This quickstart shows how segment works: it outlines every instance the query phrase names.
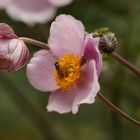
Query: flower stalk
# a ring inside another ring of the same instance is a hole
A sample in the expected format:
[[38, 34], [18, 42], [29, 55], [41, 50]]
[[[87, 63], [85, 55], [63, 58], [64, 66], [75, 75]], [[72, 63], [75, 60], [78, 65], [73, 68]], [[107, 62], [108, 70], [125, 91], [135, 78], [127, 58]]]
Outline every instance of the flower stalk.
[[37, 40], [25, 37], [20, 37], [18, 38], [24, 41], [24, 42], [28, 44], [35, 45], [44, 49], [48, 49], [48, 44], [42, 42]]
[[121, 63], [129, 69], [138, 76], [140, 77], [140, 69], [137, 68], [132, 64], [126, 60], [118, 54], [115, 52], [113, 52], [109, 54], [111, 56]]
[[140, 122], [131, 117], [127, 114], [125, 113], [113, 104], [104, 96], [100, 93], [98, 93], [97, 96], [109, 107], [112, 111], [117, 113], [122, 117], [131, 123], [139, 127], [140, 127]]

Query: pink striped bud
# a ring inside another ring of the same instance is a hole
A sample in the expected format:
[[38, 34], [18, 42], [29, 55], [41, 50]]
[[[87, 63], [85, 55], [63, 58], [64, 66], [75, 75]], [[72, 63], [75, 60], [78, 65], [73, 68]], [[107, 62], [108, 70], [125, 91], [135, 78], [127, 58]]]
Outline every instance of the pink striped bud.
[[6, 24], [2, 23], [0, 23], [0, 69], [5, 69], [9, 71], [16, 71], [22, 67], [27, 63], [29, 57], [29, 53], [28, 49], [25, 44], [22, 40], [18, 39], [11, 27]]

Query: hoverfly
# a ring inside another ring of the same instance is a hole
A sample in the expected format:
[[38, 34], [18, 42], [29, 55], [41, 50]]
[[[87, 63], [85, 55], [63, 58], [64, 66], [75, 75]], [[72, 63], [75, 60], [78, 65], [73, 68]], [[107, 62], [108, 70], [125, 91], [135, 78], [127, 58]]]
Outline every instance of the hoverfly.
[[60, 62], [57, 62], [54, 64], [57, 72], [60, 78], [63, 78], [64, 76], [63, 70], [62, 69], [59, 63]]

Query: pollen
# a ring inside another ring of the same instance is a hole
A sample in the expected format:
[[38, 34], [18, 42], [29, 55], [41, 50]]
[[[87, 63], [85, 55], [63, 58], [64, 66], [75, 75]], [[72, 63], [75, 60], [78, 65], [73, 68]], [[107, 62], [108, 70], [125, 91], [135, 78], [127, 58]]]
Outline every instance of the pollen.
[[[74, 55], [75, 54], [66, 54], [61, 58], [60, 58], [58, 62], [55, 63], [56, 69], [54, 72], [54, 78], [56, 82], [56, 83], [60, 88], [61, 90], [66, 91], [68, 90], [76, 83], [80, 76], [80, 73], [81, 61], [79, 57]], [[56, 65], [57, 63], [57, 67]]]

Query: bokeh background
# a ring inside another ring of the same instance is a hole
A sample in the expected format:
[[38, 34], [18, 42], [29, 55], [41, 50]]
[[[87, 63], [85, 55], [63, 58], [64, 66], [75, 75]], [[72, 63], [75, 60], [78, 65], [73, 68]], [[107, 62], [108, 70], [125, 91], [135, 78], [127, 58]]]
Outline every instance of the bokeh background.
[[[42, 93], [31, 87], [26, 77], [26, 68], [25, 68], [15, 73], [10, 73], [3, 71], [0, 72], [0, 140], [133, 140], [140, 140], [140, 128], [137, 127], [131, 124], [113, 112], [97, 98], [95, 103], [90, 105], [82, 105], [79, 111], [76, 115], [68, 114], [62, 115], [55, 113], [47, 113], [45, 107], [46, 107], [49, 93]], [[83, 22], [87, 31], [92, 32], [96, 29], [102, 27], [109, 27], [111, 31], [116, 33], [119, 41], [117, 52], [135, 65], [140, 68], [140, 0], [115, 0], [117, 1], [109, 0], [74, 0], [73, 3], [58, 10], [56, 15], [63, 13], [72, 15]], [[140, 80], [137, 76], [111, 57], [104, 55], [103, 58], [104, 64], [102, 73], [100, 77], [101, 92], [116, 105], [133, 117], [140, 120]], [[38, 24], [32, 27], [29, 27], [21, 22], [17, 22], [10, 19], [2, 9], [0, 12], [0, 22], [5, 22], [12, 26], [18, 36], [24, 36], [47, 42], [51, 21], [42, 25]], [[39, 49], [35, 46], [28, 45], [31, 54]]]

